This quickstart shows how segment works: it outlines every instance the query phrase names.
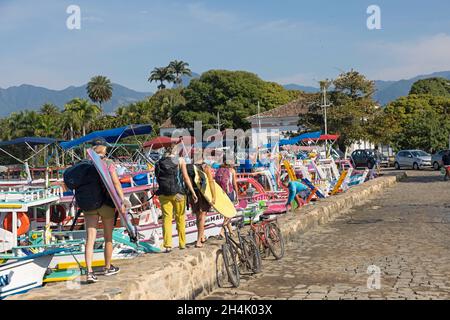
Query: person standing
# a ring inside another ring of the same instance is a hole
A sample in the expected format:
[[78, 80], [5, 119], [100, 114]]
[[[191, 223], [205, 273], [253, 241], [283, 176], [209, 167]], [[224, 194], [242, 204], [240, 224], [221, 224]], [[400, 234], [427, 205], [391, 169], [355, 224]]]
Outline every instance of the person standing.
[[[103, 191], [105, 195], [103, 203], [100, 207], [96, 209], [83, 211], [87, 236], [85, 247], [85, 258], [87, 270], [86, 283], [93, 283], [99, 281], [94, 273], [92, 267], [93, 254], [95, 241], [96, 241], [97, 229], [99, 218], [102, 220], [105, 245], [104, 246], [104, 253], [105, 265], [103, 275], [110, 276], [118, 273], [121, 270], [111, 264], [113, 248], [112, 237], [115, 219], [115, 207], [102, 181], [100, 179], [95, 188]], [[107, 149], [107, 142], [102, 138], [97, 138], [92, 143], [93, 149], [107, 165], [110, 174], [115, 188], [123, 204], [124, 196], [123, 191], [113, 161], [106, 159]], [[122, 206], [122, 213], [125, 213], [126, 207]]]
[[[215, 176], [215, 180], [219, 186], [223, 189], [228, 196], [232, 202], [236, 204], [238, 201], [238, 194], [237, 175], [236, 171], [232, 166], [232, 160], [227, 160], [225, 153], [223, 159], [221, 166], [216, 172]], [[227, 228], [230, 233], [232, 233], [231, 223], [231, 219], [225, 217], [224, 220], [223, 226]], [[224, 229], [222, 228], [220, 233], [220, 237], [223, 238], [224, 236]]]
[[188, 175], [185, 160], [175, 154], [175, 142], [167, 147], [163, 156], [155, 165], [155, 175], [158, 185], [158, 189], [155, 194], [159, 197], [163, 219], [163, 245], [167, 254], [172, 251], [172, 221], [174, 215], [179, 239], [179, 248], [184, 250], [186, 246], [185, 223], [185, 211], [186, 205], [185, 184], [192, 195], [193, 200], [195, 204], [198, 200], [195, 194], [193, 187]]
[[445, 172], [444, 181], [448, 181], [450, 178], [450, 150], [446, 150], [442, 158], [444, 168]]
[[[197, 227], [198, 231], [197, 240], [195, 247], [201, 249], [206, 241], [205, 232], [205, 221], [207, 213], [211, 210], [212, 205], [214, 205], [216, 198], [216, 191], [211, 166], [207, 164], [203, 161], [202, 149], [200, 148], [195, 150], [194, 163], [192, 164], [187, 164], [187, 169], [188, 175], [193, 186], [193, 191], [189, 192], [189, 203], [192, 209], [192, 213], [196, 215], [197, 221]], [[208, 180], [211, 194], [212, 195], [211, 204], [205, 198], [195, 183], [195, 167], [205, 173]], [[196, 197], [199, 201], [194, 201]]]

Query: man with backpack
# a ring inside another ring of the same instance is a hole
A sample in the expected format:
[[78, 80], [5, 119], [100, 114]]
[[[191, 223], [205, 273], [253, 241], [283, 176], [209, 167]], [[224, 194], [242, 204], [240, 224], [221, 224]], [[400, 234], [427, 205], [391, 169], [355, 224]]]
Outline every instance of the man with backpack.
[[173, 216], [175, 216], [176, 225], [178, 233], [180, 249], [185, 249], [186, 245], [185, 224], [185, 210], [186, 206], [185, 185], [193, 195], [194, 202], [198, 201], [187, 172], [186, 163], [184, 159], [175, 155], [175, 142], [166, 148], [164, 156], [155, 164], [155, 175], [158, 185], [158, 189], [156, 194], [159, 198], [163, 219], [163, 245], [167, 254], [172, 251], [172, 224]]
[[[87, 236], [85, 247], [85, 257], [87, 272], [86, 283], [96, 283], [98, 279], [93, 271], [92, 265], [94, 246], [96, 240], [98, 220], [100, 216], [102, 221], [105, 241], [104, 250], [105, 265], [103, 275], [110, 276], [119, 273], [119, 268], [112, 265], [111, 262], [113, 249], [112, 236], [115, 220], [115, 206], [106, 189], [95, 167], [92, 162], [84, 160], [67, 169], [64, 174], [64, 182], [68, 188], [74, 190], [77, 205], [84, 214], [85, 226]], [[110, 160], [102, 160], [106, 162], [113, 182], [117, 192], [123, 201], [124, 197], [120, 182], [115, 169], [114, 163]], [[105, 158], [107, 149], [107, 142], [102, 138], [92, 141], [93, 149], [101, 158]], [[125, 213], [125, 206], [120, 209]]]

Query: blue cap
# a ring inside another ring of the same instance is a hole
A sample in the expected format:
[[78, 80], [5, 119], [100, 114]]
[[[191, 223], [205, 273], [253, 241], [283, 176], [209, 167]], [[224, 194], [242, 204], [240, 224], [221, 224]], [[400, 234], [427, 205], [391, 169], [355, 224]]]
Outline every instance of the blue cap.
[[101, 137], [100, 137], [93, 139], [91, 142], [92, 146], [108, 146], [108, 145], [107, 141], [103, 138]]

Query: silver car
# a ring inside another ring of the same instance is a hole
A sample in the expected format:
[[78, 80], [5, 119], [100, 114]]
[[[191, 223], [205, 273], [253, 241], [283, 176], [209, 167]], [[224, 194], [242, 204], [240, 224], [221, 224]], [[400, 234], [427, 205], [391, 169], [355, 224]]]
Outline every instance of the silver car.
[[404, 168], [412, 168], [416, 170], [419, 170], [423, 168], [432, 166], [431, 159], [431, 155], [421, 150], [403, 150], [398, 152], [396, 156], [394, 165], [397, 170]]
[[445, 152], [449, 150], [443, 150], [434, 154], [431, 159], [432, 164], [434, 169], [439, 171], [442, 166], [443, 165], [442, 158]]

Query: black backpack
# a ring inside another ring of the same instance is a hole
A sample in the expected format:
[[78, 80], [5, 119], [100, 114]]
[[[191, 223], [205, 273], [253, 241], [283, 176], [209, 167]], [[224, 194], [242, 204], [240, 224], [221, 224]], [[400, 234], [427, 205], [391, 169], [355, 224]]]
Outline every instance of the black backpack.
[[157, 180], [158, 186], [157, 195], [176, 195], [177, 193], [184, 194], [184, 188], [182, 185], [182, 181], [179, 166], [177, 161], [172, 157], [163, 157], [156, 163], [155, 168], [155, 176]]
[[110, 198], [99, 175], [97, 170], [91, 161], [84, 160], [65, 170], [63, 176], [64, 182], [67, 187], [75, 192], [75, 199], [79, 208], [83, 211], [89, 211], [98, 209], [106, 202], [110, 203]]

